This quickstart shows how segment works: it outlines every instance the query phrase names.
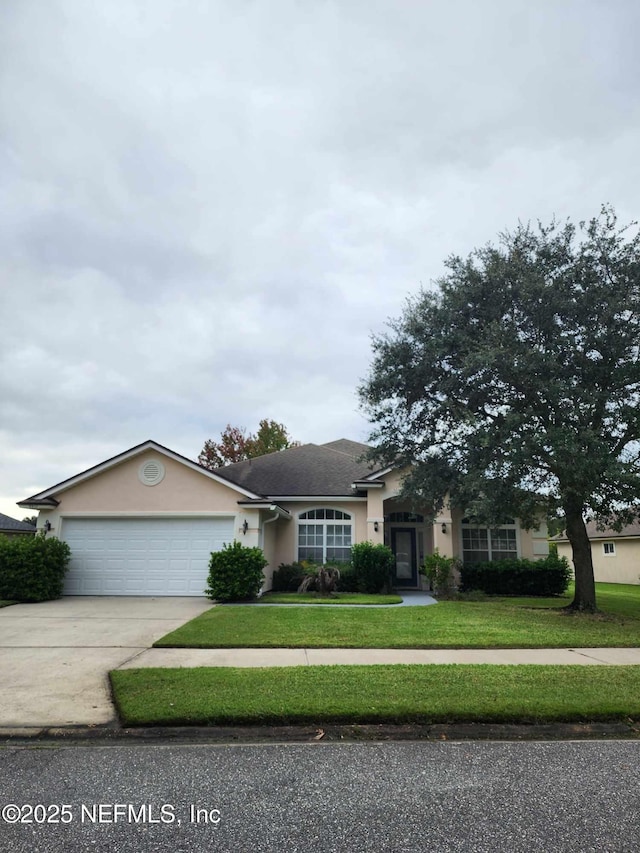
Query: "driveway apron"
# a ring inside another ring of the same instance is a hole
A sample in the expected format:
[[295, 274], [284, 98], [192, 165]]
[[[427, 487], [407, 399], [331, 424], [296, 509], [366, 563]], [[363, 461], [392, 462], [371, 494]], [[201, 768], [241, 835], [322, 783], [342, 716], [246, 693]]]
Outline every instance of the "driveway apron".
[[143, 598], [139, 597], [66, 597], [56, 601], [15, 605], [0, 609], [0, 727], [62, 726], [71, 725], [104, 725], [116, 721], [107, 674], [149, 648], [155, 640], [212, 607], [206, 598], [178, 597]]

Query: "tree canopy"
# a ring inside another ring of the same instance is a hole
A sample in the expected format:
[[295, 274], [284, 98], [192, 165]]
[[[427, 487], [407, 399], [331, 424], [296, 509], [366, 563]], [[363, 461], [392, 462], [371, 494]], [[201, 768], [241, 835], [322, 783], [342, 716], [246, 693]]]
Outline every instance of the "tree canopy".
[[640, 333], [640, 238], [634, 225], [619, 227], [613, 209], [606, 207], [588, 223], [522, 225], [499, 236], [498, 244], [474, 250], [467, 258], [450, 257], [435, 290], [424, 290], [408, 301], [402, 317], [390, 323], [390, 331], [373, 339], [374, 357], [370, 373], [360, 389], [361, 401], [373, 424], [372, 439], [378, 461], [413, 465], [404, 489], [440, 507], [447, 492], [454, 504], [489, 522], [514, 513], [530, 527], [541, 504], [564, 513], [577, 578], [573, 609], [595, 610], [595, 591], [591, 551], [584, 520], [587, 513], [620, 526], [637, 516], [636, 502], [640, 493]]
[[198, 458], [199, 464], [211, 470], [226, 465], [296, 446], [299, 442], [293, 441], [290, 437], [285, 426], [272, 420], [264, 419], [260, 421], [258, 431], [254, 434], [246, 434], [246, 429], [228, 424], [221, 434], [220, 442], [207, 439]]

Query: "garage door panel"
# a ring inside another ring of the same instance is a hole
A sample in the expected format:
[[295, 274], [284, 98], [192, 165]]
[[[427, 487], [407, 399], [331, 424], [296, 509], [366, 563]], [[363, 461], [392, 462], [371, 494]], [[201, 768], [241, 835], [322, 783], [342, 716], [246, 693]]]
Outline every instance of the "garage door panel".
[[[99, 579], [90, 578], [81, 587], [79, 581], [74, 584], [72, 588], [69, 589], [68, 594], [79, 595], [94, 595], [107, 594], [102, 592], [102, 586]], [[65, 585], [65, 587], [65, 593], [67, 590]]]
[[234, 518], [230, 517], [187, 519], [169, 518], [155, 519], [63, 519], [62, 536], [71, 548], [72, 556], [70, 567], [65, 583], [65, 593], [81, 595], [203, 595], [207, 580], [210, 552], [220, 550], [225, 543], [233, 541]]

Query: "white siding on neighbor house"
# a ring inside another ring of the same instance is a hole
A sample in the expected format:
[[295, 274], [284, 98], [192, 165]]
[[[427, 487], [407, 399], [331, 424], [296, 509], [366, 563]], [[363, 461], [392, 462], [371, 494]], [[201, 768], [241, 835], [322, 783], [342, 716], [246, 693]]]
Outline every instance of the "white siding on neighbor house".
[[72, 557], [63, 592], [70, 595], [91, 595], [202, 596], [206, 585], [210, 552], [219, 550], [234, 539], [234, 517], [185, 518], [173, 517], [146, 518], [64, 518], [60, 537], [70, 545]]

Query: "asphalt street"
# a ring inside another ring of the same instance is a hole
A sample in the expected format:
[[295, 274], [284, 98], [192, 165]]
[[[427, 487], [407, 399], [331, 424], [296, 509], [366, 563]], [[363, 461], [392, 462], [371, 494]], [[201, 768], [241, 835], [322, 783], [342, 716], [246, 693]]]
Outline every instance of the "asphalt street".
[[640, 742], [588, 742], [463, 743], [459, 742], [354, 743], [301, 745], [97, 746], [3, 747], [0, 754], [0, 849], [21, 853], [113, 853], [187, 853], [191, 851], [292, 851], [339, 851], [345, 853], [360, 851], [483, 851], [587, 853], [640, 850]]

